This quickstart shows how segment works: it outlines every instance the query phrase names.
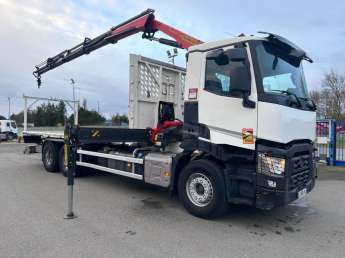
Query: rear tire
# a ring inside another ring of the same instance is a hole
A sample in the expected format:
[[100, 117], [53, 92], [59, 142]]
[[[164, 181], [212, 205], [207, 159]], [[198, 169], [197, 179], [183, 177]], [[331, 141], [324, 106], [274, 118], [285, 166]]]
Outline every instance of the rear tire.
[[58, 159], [59, 161], [59, 151], [58, 144], [55, 143], [50, 141], [46, 141], [43, 146], [42, 153], [42, 161], [47, 172], [58, 172], [59, 170]]
[[183, 169], [179, 178], [178, 189], [179, 198], [188, 211], [195, 216], [208, 219], [212, 219], [223, 215], [227, 210], [229, 206], [226, 199], [226, 191], [224, 177], [222, 168], [214, 162], [209, 160], [197, 160], [192, 162]]

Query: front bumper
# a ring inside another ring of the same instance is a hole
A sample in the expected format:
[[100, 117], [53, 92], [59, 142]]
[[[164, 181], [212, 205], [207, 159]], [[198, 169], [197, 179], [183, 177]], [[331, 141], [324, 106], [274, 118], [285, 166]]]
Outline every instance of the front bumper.
[[266, 187], [257, 187], [256, 198], [256, 207], [260, 209], [270, 210], [271, 209], [275, 207], [283, 206], [294, 201], [298, 199], [298, 192], [303, 189], [306, 188], [308, 193], [314, 188], [315, 184], [315, 179], [311, 180], [300, 188], [301, 189], [296, 188], [289, 191], [283, 191], [265, 188]]
[[[256, 186], [255, 207], [262, 209], [272, 209], [272, 208], [285, 205], [293, 201], [298, 199], [298, 192], [306, 188], [308, 194], [314, 187], [315, 183], [316, 168], [312, 157], [313, 149], [311, 144], [306, 143], [304, 144], [296, 144], [286, 149], [281, 149], [264, 146], [258, 146], [258, 151], [263, 152], [270, 153], [270, 155], [275, 156], [282, 157], [286, 159], [285, 173], [284, 177], [274, 176], [270, 176], [259, 173], [257, 173]], [[274, 182], [274, 187], [268, 183], [269, 181]]]

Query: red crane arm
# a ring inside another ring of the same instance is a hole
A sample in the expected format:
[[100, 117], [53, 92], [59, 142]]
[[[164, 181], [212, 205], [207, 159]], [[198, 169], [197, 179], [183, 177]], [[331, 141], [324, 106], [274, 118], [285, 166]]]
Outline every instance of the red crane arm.
[[152, 27], [157, 30], [163, 32], [169, 36], [175, 39], [178, 44], [179, 44], [181, 48], [188, 49], [189, 47], [203, 43], [202, 41], [191, 36], [181, 31], [163, 23], [157, 20], [154, 20]]
[[[203, 43], [203, 42], [187, 34], [161, 22], [156, 20], [154, 14], [154, 10], [149, 9], [136, 16], [112, 28], [108, 31], [92, 39], [85, 38], [83, 42], [70, 49], [63, 51], [57, 55], [49, 58], [35, 67], [34, 75], [37, 79], [38, 84], [40, 87], [41, 80], [40, 78], [42, 74], [63, 64], [95, 50], [109, 44], [113, 44], [124, 38], [130, 36], [139, 32], [143, 32], [142, 38], [153, 41], [157, 41], [163, 44], [186, 49], [191, 46]], [[175, 40], [173, 40], [162, 38], [155, 38], [154, 36], [157, 31], [161, 31]]]
[[[154, 18], [153, 12], [155, 11], [148, 9], [149, 13], [145, 15], [124, 24], [111, 29], [111, 39], [116, 41], [134, 34], [140, 31], [144, 32], [143, 38], [160, 41], [160, 39], [154, 38], [154, 32], [160, 31], [171, 37], [176, 40], [175, 44], [179, 47], [185, 49], [189, 48], [191, 46], [203, 43], [202, 41], [195, 38], [181, 31], [159, 21]], [[172, 42], [174, 42], [164, 38], [163, 43], [166, 40]]]
[[150, 22], [152, 18], [153, 13], [149, 13], [134, 19], [132, 17], [132, 19], [117, 26], [110, 29], [109, 33], [110, 33], [109, 39], [113, 41], [112, 43], [116, 43], [119, 40], [129, 36], [137, 33], [141, 31], [144, 32], [146, 31], [146, 28]]

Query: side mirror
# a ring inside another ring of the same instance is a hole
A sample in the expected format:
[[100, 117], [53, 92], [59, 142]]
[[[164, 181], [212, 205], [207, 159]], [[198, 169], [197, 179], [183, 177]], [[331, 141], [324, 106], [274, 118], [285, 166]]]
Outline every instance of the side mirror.
[[214, 51], [213, 51], [207, 55], [207, 59], [210, 60], [214, 60], [217, 65], [221, 65], [220, 66], [229, 64], [229, 58], [225, 53], [223, 49], [218, 49]]
[[233, 48], [226, 51], [225, 54], [229, 57], [231, 61], [242, 61], [242, 62], [246, 60], [247, 58], [247, 53], [245, 48], [243, 47], [235, 47], [237, 48]]
[[233, 48], [226, 51], [225, 51], [222, 49], [218, 49], [213, 51], [207, 55], [207, 59], [209, 60], [213, 60], [215, 61], [217, 65], [226, 65], [230, 63], [228, 62], [235, 61], [233, 62], [240, 61], [245, 61], [247, 57], [246, 49], [242, 47], [240, 48]]
[[248, 98], [251, 92], [251, 76], [247, 66], [243, 65], [233, 68], [230, 72], [230, 93], [235, 95], [238, 94], [242, 95], [243, 101], [243, 106], [246, 107], [251, 108], [255, 108], [255, 102], [252, 101]]
[[243, 47], [236, 47], [238, 48], [233, 48], [226, 51], [226, 55], [230, 57], [228, 58], [234, 63], [234, 67], [231, 69], [230, 74], [230, 92], [235, 93], [246, 93], [250, 94], [251, 88], [251, 77], [250, 72], [247, 65], [246, 64], [247, 56], [247, 52], [245, 48]]
[[230, 88], [230, 92], [234, 93], [238, 92], [245, 93], [250, 93], [251, 91], [251, 84], [250, 73], [247, 68], [246, 66], [242, 65], [231, 69], [230, 74], [230, 83], [231, 87]]

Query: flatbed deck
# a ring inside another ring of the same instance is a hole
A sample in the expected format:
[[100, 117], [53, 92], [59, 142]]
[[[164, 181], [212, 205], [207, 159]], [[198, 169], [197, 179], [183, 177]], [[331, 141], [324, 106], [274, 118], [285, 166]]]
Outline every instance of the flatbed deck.
[[59, 138], [63, 139], [64, 135], [64, 132], [62, 131], [24, 131], [22, 132], [23, 136], [41, 136], [43, 138], [49, 138], [47, 137], [55, 138]]
[[22, 134], [23, 139], [25, 143], [31, 143], [42, 144], [43, 141], [47, 139], [50, 139], [54, 141], [63, 141], [64, 137], [64, 132], [62, 131], [23, 131]]

